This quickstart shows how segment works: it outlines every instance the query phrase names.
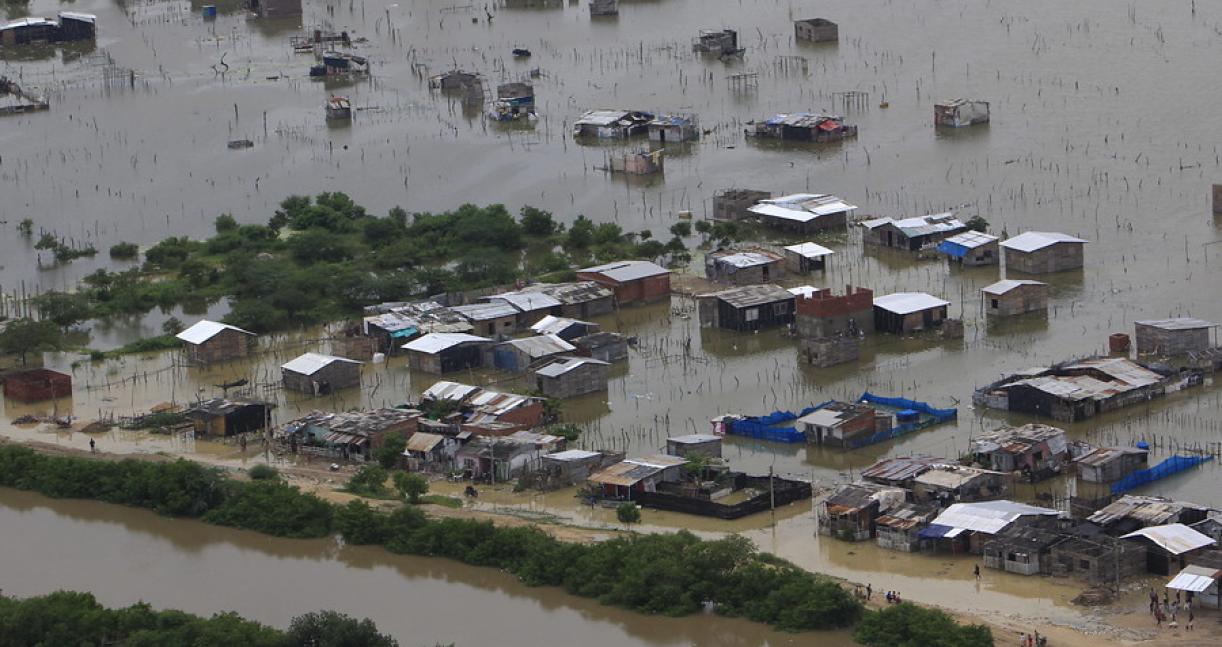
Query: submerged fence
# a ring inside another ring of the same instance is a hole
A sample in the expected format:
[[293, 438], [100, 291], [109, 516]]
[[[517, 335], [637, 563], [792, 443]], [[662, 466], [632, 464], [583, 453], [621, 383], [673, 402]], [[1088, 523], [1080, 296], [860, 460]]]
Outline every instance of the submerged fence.
[[851, 440], [847, 446], [854, 449], [890, 440], [932, 426], [953, 420], [957, 417], [957, 408], [941, 409], [932, 407], [928, 403], [901, 398], [877, 396], [867, 391], [862, 394], [858, 401], [881, 405], [902, 410], [910, 410], [927, 415], [928, 418], [898, 424], [890, 429], [877, 432], [867, 437]]
[[733, 421], [727, 425], [727, 432], [732, 435], [739, 435], [764, 440], [789, 443], [800, 443], [806, 441], [805, 433], [792, 426], [780, 427], [783, 423], [795, 420], [827, 405], [830, 401], [814, 406], [805, 408], [796, 414], [789, 411], [776, 411], [766, 416], [750, 417]]
[[1193, 456], [1173, 455], [1152, 468], [1137, 471], [1112, 484], [1111, 491], [1113, 495], [1118, 495], [1191, 468], [1214, 459], [1211, 455], [1199, 455]]

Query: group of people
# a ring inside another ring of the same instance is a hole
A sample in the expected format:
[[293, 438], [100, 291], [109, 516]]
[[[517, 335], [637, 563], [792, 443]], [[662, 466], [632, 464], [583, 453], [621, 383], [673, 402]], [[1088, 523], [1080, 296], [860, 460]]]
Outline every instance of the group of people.
[[887, 591], [886, 596], [886, 601], [890, 604], [900, 604], [902, 601], [900, 595], [898, 591]]
[[1191, 593], [1181, 606], [1179, 590], [1175, 594], [1175, 599], [1171, 600], [1168, 592], [1164, 591], [1163, 598], [1160, 603], [1157, 593], [1153, 587], [1149, 591], [1150, 602], [1149, 606], [1151, 615], [1155, 618], [1157, 627], [1161, 627], [1164, 621], [1168, 620], [1170, 626], [1178, 626], [1178, 613], [1183, 612], [1187, 614], [1185, 629], [1190, 631], [1194, 629], [1195, 616], [1193, 611]]
[[1047, 644], [1047, 639], [1045, 636], [1041, 636], [1037, 630], [1034, 634], [1028, 633], [1019, 633], [1019, 647], [1045, 647]]

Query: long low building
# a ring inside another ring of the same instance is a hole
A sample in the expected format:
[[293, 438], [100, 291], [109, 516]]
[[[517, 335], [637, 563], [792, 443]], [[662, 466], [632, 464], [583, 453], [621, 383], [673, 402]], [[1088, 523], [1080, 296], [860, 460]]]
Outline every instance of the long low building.
[[1046, 369], [1033, 369], [1012, 375], [976, 391], [972, 400], [977, 406], [1033, 414], [1065, 422], [1076, 422], [1109, 411], [1164, 395], [1171, 380], [1133, 361], [1123, 358], [1096, 357], [1057, 365]]
[[919, 292], [888, 294], [874, 299], [874, 327], [876, 331], [904, 334], [924, 330], [941, 325], [948, 315], [947, 310], [950, 302], [928, 294]]

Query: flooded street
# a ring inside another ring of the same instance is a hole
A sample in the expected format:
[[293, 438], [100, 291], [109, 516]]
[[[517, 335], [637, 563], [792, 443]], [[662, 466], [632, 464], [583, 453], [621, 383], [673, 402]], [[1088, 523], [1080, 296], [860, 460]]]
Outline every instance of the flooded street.
[[[1133, 331], [1133, 320], [1183, 315], [1222, 322], [1222, 220], [1210, 213], [1209, 184], [1221, 181], [1222, 90], [1213, 63], [1222, 52], [1222, 5], [1196, 3], [1028, 2], [836, 0], [818, 6], [769, 0], [622, 1], [619, 18], [592, 21], [584, 3], [498, 3], [491, 19], [448, 1], [306, 3], [303, 21], [250, 19], [237, 2], [220, 3], [216, 20], [204, 21], [199, 2], [77, 0], [70, 9], [98, 14], [98, 44], [0, 51], [0, 73], [48, 95], [51, 110], [0, 119], [0, 293], [68, 289], [97, 268], [123, 269], [105, 250], [121, 240], [147, 247], [168, 236], [206, 237], [222, 212], [244, 223], [265, 222], [285, 196], [342, 190], [376, 214], [399, 204], [410, 212], [447, 210], [465, 202], [545, 207], [567, 224], [579, 215], [661, 235], [684, 209], [709, 217], [713, 192], [729, 187], [834, 193], [859, 206], [858, 216], [916, 216], [952, 208], [990, 221], [992, 232], [1061, 231], [1087, 239], [1085, 269], [1038, 277], [1050, 284], [1048, 316], [986, 322], [979, 289], [1006, 275], [996, 267], [966, 268], [863, 247], [859, 228], [819, 241], [835, 250], [826, 274], [787, 278], [785, 284], [928, 292], [951, 301], [949, 314], [965, 323], [964, 338], [868, 336], [855, 363], [819, 369], [800, 362], [795, 340], [776, 330], [747, 334], [700, 328], [689, 296], [596, 319], [605, 328], [639, 338], [626, 365], [613, 368], [608, 392], [565, 402], [562, 416], [586, 429], [577, 446], [645, 453], [660, 449], [668, 435], [708, 431], [710, 418], [723, 413], [763, 414], [871, 392], [960, 408], [958, 421], [854, 452], [726, 437], [724, 451], [734, 469], [803, 477], [823, 486], [846, 482], [880, 457], [918, 453], [957, 458], [973, 434], [1035, 418], [970, 408], [972, 391], [1012, 371], [1106, 351], [1108, 334]], [[0, 529], [14, 549], [0, 553], [0, 588], [24, 596], [64, 587], [93, 591], [106, 605], [147, 601], [203, 614], [228, 608], [281, 627], [295, 614], [323, 607], [372, 617], [383, 629], [420, 643], [501, 644], [520, 634], [535, 644], [563, 644], [580, 631], [583, 645], [786, 644], [806, 641], [747, 623], [710, 618], [658, 619], [612, 609], [554, 591], [525, 588], [498, 572], [322, 542], [284, 541], [118, 508], [0, 491]], [[325, 329], [263, 338], [257, 359], [190, 369], [172, 352], [95, 362], [76, 354], [47, 355], [47, 366], [74, 374], [73, 397], [30, 405], [0, 401], [0, 434], [87, 450], [90, 435], [10, 423], [24, 413], [73, 415], [79, 423], [222, 394], [218, 384], [249, 378], [252, 394], [275, 401], [278, 425], [309, 411], [390, 406], [412, 400], [438, 377], [411, 372], [401, 356], [363, 367], [362, 387], [316, 399], [279, 389], [279, 365], [308, 350], [328, 352]], [[731, 524], [645, 509], [644, 527], [743, 532], [760, 546], [814, 570], [903, 591], [918, 600], [993, 616], [1017, 614], [1071, 624], [1088, 622], [1067, 601], [1081, 589], [1065, 581], [995, 573], [976, 584], [967, 559], [903, 554], [818, 538], [808, 510], [786, 509], [774, 530], [762, 514]], [[1064, 427], [1071, 439], [1103, 444], [1154, 443], [1151, 465], [1184, 447], [1222, 442], [1222, 387], [1206, 385]], [[570, 124], [588, 108], [695, 112], [707, 133], [698, 143], [668, 152], [664, 178], [628, 182], [599, 170], [621, 145], [574, 143]], [[532, 75], [541, 120], [505, 128], [428, 87], [427, 77], [456, 67], [482, 74], [487, 87]], [[858, 139], [821, 147], [756, 142], [742, 136], [744, 121], [801, 110], [838, 112], [860, 127]], [[306, 78], [312, 59], [288, 46], [302, 24], [349, 31], [372, 66], [371, 78], [343, 84]], [[95, 437], [102, 451], [180, 454], [238, 467], [260, 459], [231, 445], [116, 430]], [[92, 348], [109, 348], [159, 333], [162, 320], [224, 316], [225, 302], [92, 325]], [[1219, 506], [1222, 461], [1214, 461], [1135, 491]], [[931, 127], [932, 102], [959, 95], [991, 101], [991, 124], [951, 133]], [[26, 216], [41, 230], [97, 247], [99, 255], [58, 266], [15, 230]], [[584, 510], [568, 491], [506, 504], [592, 526], [613, 524], [613, 512]], [[746, 56], [728, 63], [691, 53], [690, 39], [712, 27], [738, 28]], [[794, 44], [792, 20], [819, 15], [840, 23], [839, 46]], [[332, 92], [348, 95], [357, 114], [349, 126], [325, 126], [322, 105]], [[1049, 502], [1076, 492], [1072, 479], [1059, 478], [1019, 491], [1020, 499]], [[446, 377], [510, 391], [532, 388], [504, 373], [486, 371]], [[55, 15], [58, 2], [33, 0], [30, 15]], [[752, 72], [758, 83], [739, 88], [727, 77]], [[869, 93], [864, 106], [844, 103], [845, 91]], [[512, 59], [513, 47], [531, 48], [531, 59]], [[683, 272], [702, 273], [700, 252]], [[251, 149], [228, 149], [236, 138], [253, 141]]]

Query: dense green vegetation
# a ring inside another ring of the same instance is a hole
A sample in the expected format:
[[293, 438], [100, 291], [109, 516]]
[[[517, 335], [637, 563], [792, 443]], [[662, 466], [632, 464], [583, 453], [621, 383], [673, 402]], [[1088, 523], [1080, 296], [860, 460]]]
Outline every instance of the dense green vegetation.
[[19, 357], [22, 366], [26, 366], [28, 356], [33, 353], [57, 350], [63, 346], [63, 337], [60, 331], [52, 321], [40, 321], [24, 318], [7, 322], [0, 331], [0, 353], [15, 355]]
[[176, 610], [156, 611], [144, 602], [120, 609], [106, 609], [89, 593], [59, 591], [47, 595], [22, 599], [0, 596], [0, 647], [29, 647], [79, 645], [165, 646], [178, 645], [187, 646], [240, 645], [248, 647], [396, 647], [398, 643], [391, 637], [379, 634], [374, 623], [331, 611], [309, 613], [293, 619], [287, 632], [244, 619], [233, 613], [222, 613], [206, 618]]
[[877, 611], [867, 611], [852, 635], [856, 641], [869, 647], [992, 647], [994, 643], [990, 629], [981, 625], [959, 625], [947, 614], [939, 610], [921, 607], [908, 603], [904, 603]]
[[[336, 531], [350, 544], [379, 544], [396, 553], [443, 557], [504, 570], [529, 585], [561, 586], [571, 593], [642, 612], [678, 616], [696, 613], [709, 603], [719, 614], [743, 617], [793, 631], [850, 627], [862, 616], [862, 606], [834, 580], [809, 573], [768, 553], [761, 553], [745, 538], [735, 536], [709, 542], [687, 532], [633, 535], [587, 545], [558, 541], [536, 527], [498, 527], [489, 522], [461, 519], [430, 520], [416, 506], [404, 505], [389, 513], [378, 512], [359, 499], [338, 507], [275, 479], [240, 482], [226, 479], [216, 470], [191, 462], [103, 461], [84, 458], [44, 456], [22, 446], [0, 446], [0, 485], [35, 491], [54, 497], [87, 498], [148, 508], [164, 514], [201, 518], [205, 521], [285, 537], [322, 537]], [[902, 611], [874, 618], [859, 630], [863, 640], [889, 640], [888, 636], [924, 636], [925, 626], [936, 627], [940, 637], [988, 638], [987, 628], [942, 626], [937, 619]], [[385, 471], [379, 466], [366, 466], [359, 481], [366, 488], [375, 482], [385, 489]], [[991, 644], [982, 642], [946, 642], [955, 647]], [[916, 628], [905, 628], [907, 622], [919, 623]]]
[[[664, 244], [646, 235], [626, 232], [613, 223], [596, 224], [581, 215], [568, 229], [545, 211], [525, 206], [516, 219], [503, 205], [465, 206], [443, 213], [409, 213], [397, 207], [381, 218], [369, 213], [343, 193], [324, 193], [313, 198], [298, 196], [287, 197], [266, 224], [240, 224], [226, 213], [215, 220], [215, 236], [201, 241], [172, 236], [146, 249], [143, 265], [118, 272], [100, 269], [85, 277], [76, 292], [52, 292], [39, 296], [39, 312], [64, 328], [91, 318], [144, 313], [155, 307], [167, 309], [176, 305], [199, 307], [226, 297], [233, 302], [228, 322], [258, 332], [340, 319], [370, 304], [450, 291], [509, 284], [522, 277], [565, 280], [584, 264], [625, 258], [686, 259], [684, 243], [678, 236]], [[118, 259], [137, 253], [132, 244], [119, 243], [110, 252]], [[51, 250], [64, 244], [49, 235], [38, 243]]]

